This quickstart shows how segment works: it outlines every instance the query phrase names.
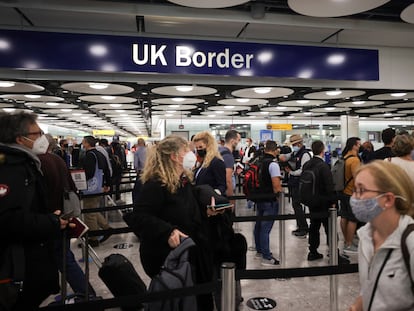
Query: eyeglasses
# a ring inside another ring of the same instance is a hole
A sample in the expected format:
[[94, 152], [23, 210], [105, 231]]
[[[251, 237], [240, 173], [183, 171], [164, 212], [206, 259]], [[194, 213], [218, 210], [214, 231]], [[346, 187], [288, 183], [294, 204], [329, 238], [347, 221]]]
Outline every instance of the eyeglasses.
[[24, 137], [25, 136], [34, 136], [32, 135], [40, 136], [44, 135], [44, 132], [42, 130], [35, 132], [31, 132], [25, 133]]
[[370, 192], [381, 194], [387, 193], [383, 191], [369, 189], [359, 188], [355, 188], [354, 190], [353, 188], [353, 193], [356, 194], [357, 197], [359, 197], [365, 193]]

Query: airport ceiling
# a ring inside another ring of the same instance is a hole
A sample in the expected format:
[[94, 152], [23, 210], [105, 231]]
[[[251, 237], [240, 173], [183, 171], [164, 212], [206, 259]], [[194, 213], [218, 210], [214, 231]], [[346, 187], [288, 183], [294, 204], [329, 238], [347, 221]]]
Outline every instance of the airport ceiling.
[[[151, 117], [170, 119], [221, 119], [241, 120], [264, 119], [280, 120], [311, 119], [337, 120], [340, 115], [347, 114], [378, 120], [412, 119], [414, 115], [414, 89], [372, 89], [353, 87], [346, 83], [344, 88], [328, 84], [302, 81], [276, 80], [233, 79], [230, 84], [222, 77], [205, 79], [161, 77], [152, 76], [146, 80], [141, 76], [136, 80], [130, 77], [92, 73], [84, 73], [51, 75], [53, 79], [47, 79], [46, 72], [34, 79], [3, 79], [0, 69], [0, 79], [17, 83], [13, 86], [4, 87], [0, 82], [0, 109], [30, 109], [40, 114], [45, 122], [69, 128], [83, 129], [113, 127], [122, 135], [146, 135], [151, 133]], [[134, 1], [82, 0], [0, 0], [0, 28], [28, 30], [74, 32], [120, 35], [137, 35], [161, 37], [276, 43], [374, 47], [381, 46], [414, 48], [414, 1], [348, 0], [347, 15], [325, 13], [335, 17], [321, 17], [314, 14], [324, 14], [320, 7], [330, 9], [327, 3], [336, 1], [320, 0], [316, 1], [292, 0], [239, 1], [235, 0], [209, 1], [187, 1], [199, 5], [223, 5], [237, 2], [242, 4], [225, 8], [198, 8], [182, 6], [173, 3], [187, 0], [164, 1], [160, 0]], [[375, 2], [383, 4], [355, 13], [349, 13], [349, 7]]]

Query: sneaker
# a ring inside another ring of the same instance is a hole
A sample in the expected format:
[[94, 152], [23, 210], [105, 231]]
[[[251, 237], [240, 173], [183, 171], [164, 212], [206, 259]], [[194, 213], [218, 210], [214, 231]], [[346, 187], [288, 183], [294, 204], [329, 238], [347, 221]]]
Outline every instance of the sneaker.
[[350, 254], [354, 254], [358, 253], [358, 247], [352, 244], [348, 246], [344, 246], [343, 252], [346, 253]]
[[266, 266], [271, 266], [278, 265], [280, 264], [279, 260], [275, 259], [277, 258], [272, 257], [269, 259], [265, 259], [263, 258], [261, 262], [261, 265]]
[[306, 238], [307, 236], [307, 231], [305, 230], [295, 230], [293, 233], [293, 235], [299, 238]]
[[317, 252], [317, 251], [315, 252], [309, 252], [307, 258], [308, 261], [312, 261], [322, 259], [323, 257], [323, 255]]

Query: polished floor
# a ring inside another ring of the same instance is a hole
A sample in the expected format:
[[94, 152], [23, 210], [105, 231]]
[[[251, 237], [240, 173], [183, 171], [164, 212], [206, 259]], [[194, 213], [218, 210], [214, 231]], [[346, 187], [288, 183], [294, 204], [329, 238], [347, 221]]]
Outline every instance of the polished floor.
[[[307, 277], [287, 279], [241, 280], [243, 301], [240, 310], [253, 310], [245, 304], [250, 299], [256, 297], [266, 297], [275, 300], [277, 304], [273, 310], [288, 311], [294, 311], [301, 310], [314, 311], [337, 310], [330, 307], [330, 276], [322, 276], [318, 277]], [[286, 235], [286, 268], [318, 266], [328, 265], [326, 237], [321, 228], [321, 245], [318, 251], [324, 255], [323, 259], [311, 262], [307, 261], [308, 247], [307, 239], [296, 238], [290, 232], [296, 228], [295, 220], [289, 220], [285, 222]], [[102, 260], [111, 253], [120, 253], [129, 258], [146, 284], [149, 284], [150, 279], [144, 273], [140, 263], [139, 252], [139, 243], [134, 234], [124, 234], [114, 235], [94, 250]], [[347, 310], [359, 292], [358, 274], [337, 275], [338, 285], [338, 310]], [[247, 269], [265, 269], [274, 268], [262, 266], [259, 259], [255, 258], [254, 243], [252, 236], [253, 223], [245, 222], [235, 224], [235, 229], [246, 237], [249, 247], [247, 255]], [[97, 266], [90, 261], [90, 279], [93, 286], [99, 295], [105, 298], [113, 297], [110, 292], [97, 275]], [[278, 244], [279, 238], [279, 225], [276, 221], [271, 234], [271, 249], [275, 257], [278, 257], [279, 248]], [[254, 215], [254, 210], [247, 208], [245, 201], [239, 200], [236, 205], [237, 215], [243, 216]], [[112, 227], [125, 227], [119, 212], [115, 211], [107, 215]], [[81, 260], [82, 252], [77, 246], [77, 240], [72, 240], [72, 247], [77, 259]], [[127, 203], [131, 202], [130, 193], [123, 194], [123, 198]], [[286, 206], [286, 213], [293, 213], [291, 206], [287, 201]], [[357, 255], [350, 255], [351, 263], [357, 262]], [[115, 247], [121, 244], [130, 248], [120, 249]], [[340, 233], [339, 247], [342, 247], [342, 238]], [[51, 301], [54, 297], [50, 297], [44, 304]], [[68, 293], [72, 290], [68, 286]]]

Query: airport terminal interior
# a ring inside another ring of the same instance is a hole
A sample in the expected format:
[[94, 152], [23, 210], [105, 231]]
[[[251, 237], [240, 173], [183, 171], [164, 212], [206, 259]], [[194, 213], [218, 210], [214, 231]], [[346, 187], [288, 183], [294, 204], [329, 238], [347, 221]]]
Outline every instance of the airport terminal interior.
[[[307, 148], [316, 139], [323, 140], [329, 152], [342, 150], [347, 137], [355, 136], [372, 143], [375, 149], [382, 147], [381, 130], [390, 127], [411, 133], [414, 129], [414, 1], [360, 0], [210, 0], [206, 1], [188, 0], [0, 0], [0, 110], [9, 113], [24, 111], [37, 113], [40, 127], [58, 140], [65, 138], [71, 147], [81, 143], [84, 135], [123, 141], [130, 150], [141, 137], [150, 145], [173, 133], [188, 139], [199, 131], [209, 130], [218, 141], [230, 128], [241, 132], [243, 147], [250, 136], [255, 144], [271, 139], [282, 145], [293, 134], [302, 134]], [[338, 275], [338, 309], [330, 304], [330, 276], [319, 276], [285, 279], [241, 280], [243, 301], [239, 310], [252, 310], [246, 303], [253, 297], [267, 297], [277, 302], [273, 310], [347, 310], [359, 292], [358, 273]], [[307, 261], [308, 240], [296, 237], [290, 233], [296, 229], [295, 220], [285, 220], [286, 268], [322, 266], [328, 265], [328, 248], [322, 228], [320, 253], [324, 256], [321, 260]], [[147, 285], [151, 282], [144, 272], [139, 259], [139, 241], [131, 232], [112, 236], [94, 250], [101, 259], [112, 253], [121, 253], [129, 258]], [[234, 225], [236, 231], [242, 233], [248, 241], [247, 269], [265, 269], [255, 257], [252, 222], [241, 222]], [[90, 280], [99, 295], [106, 299], [113, 296], [98, 277], [96, 264], [90, 261]], [[113, 228], [125, 227], [121, 210], [105, 213]], [[245, 200], [236, 200], [236, 216], [254, 216], [254, 208], [248, 208]], [[277, 220], [271, 234], [271, 249], [277, 258], [279, 249], [279, 224]], [[72, 240], [72, 249], [83, 267], [82, 251], [77, 240]], [[128, 204], [132, 203], [131, 192], [122, 193], [122, 200]], [[133, 183], [125, 176], [123, 189], [131, 189]], [[293, 214], [291, 204], [286, 198], [286, 214]], [[358, 263], [357, 254], [350, 254], [350, 263]], [[339, 248], [343, 249], [343, 238], [340, 233]], [[127, 158], [131, 163], [134, 155], [130, 151]], [[53, 301], [50, 296], [43, 306]]]

